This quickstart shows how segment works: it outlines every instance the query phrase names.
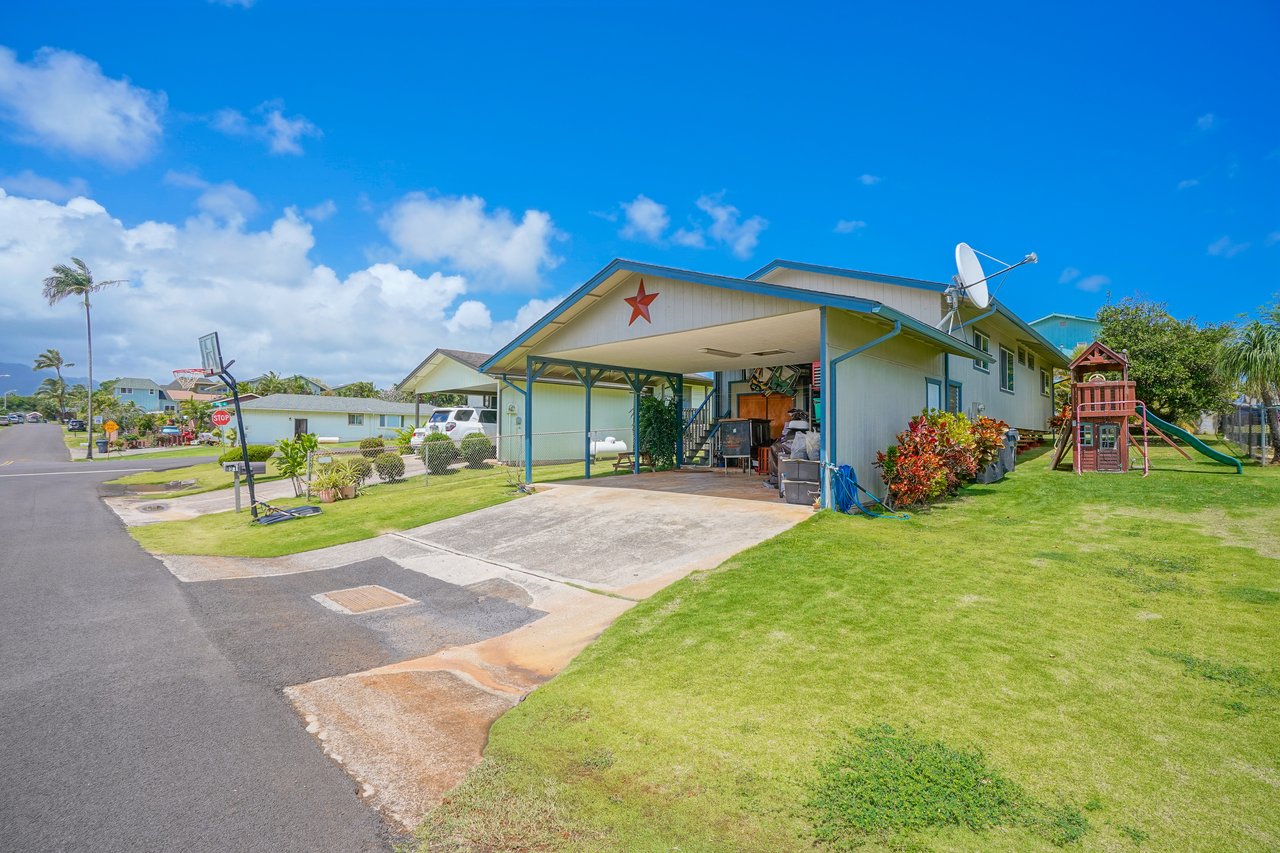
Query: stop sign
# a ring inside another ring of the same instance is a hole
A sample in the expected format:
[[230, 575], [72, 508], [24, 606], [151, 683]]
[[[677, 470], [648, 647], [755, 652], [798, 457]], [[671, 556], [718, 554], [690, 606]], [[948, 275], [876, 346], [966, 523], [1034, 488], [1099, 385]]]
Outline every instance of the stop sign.
[[211, 415], [211, 420], [214, 425], [220, 427], [228, 426], [233, 418], [229, 410], [223, 409], [216, 409]]

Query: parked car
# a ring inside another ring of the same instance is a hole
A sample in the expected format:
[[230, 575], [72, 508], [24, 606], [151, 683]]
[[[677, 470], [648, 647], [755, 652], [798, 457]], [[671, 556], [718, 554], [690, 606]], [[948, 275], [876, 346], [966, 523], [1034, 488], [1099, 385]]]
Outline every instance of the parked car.
[[24, 417], [20, 414], [12, 413], [7, 416], [7, 422], [12, 425], [15, 424], [19, 424], [24, 422]]
[[67, 429], [71, 432], [77, 432], [86, 431], [87, 427], [86, 422], [80, 419], [72, 419], [67, 422]]
[[[497, 438], [497, 409], [479, 409], [468, 407], [452, 408], [438, 409], [432, 413], [424, 430], [422, 440], [418, 440], [419, 446], [427, 433], [443, 433], [449, 436], [455, 443], [460, 444], [465, 437], [474, 433], [483, 433], [493, 440]], [[410, 443], [419, 438], [417, 429]]]

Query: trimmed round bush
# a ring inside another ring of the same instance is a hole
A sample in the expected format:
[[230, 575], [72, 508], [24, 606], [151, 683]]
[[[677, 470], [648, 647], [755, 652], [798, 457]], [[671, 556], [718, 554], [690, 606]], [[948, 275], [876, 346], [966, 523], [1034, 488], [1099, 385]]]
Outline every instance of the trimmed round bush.
[[485, 433], [472, 433], [462, 440], [460, 448], [462, 457], [466, 462], [468, 468], [475, 469], [483, 469], [488, 467], [487, 461], [495, 456], [494, 444]]
[[360, 440], [359, 447], [364, 458], [374, 459], [380, 455], [385, 451], [385, 443], [383, 439], [379, 437], [371, 437]]
[[421, 451], [429, 473], [434, 474], [444, 474], [449, 472], [451, 464], [458, 460], [458, 451], [452, 440], [446, 435], [442, 433], [431, 433], [426, 436]]
[[403, 478], [405, 467], [403, 460], [397, 453], [389, 452], [384, 452], [374, 458], [373, 465], [382, 481], [390, 483]]
[[[272, 457], [276, 449], [274, 445], [249, 444], [247, 448], [249, 460], [253, 462], [261, 462], [266, 461]], [[241, 449], [237, 447], [227, 451], [220, 456], [218, 460], [219, 464], [230, 462], [238, 462], [243, 461]]]
[[373, 476], [374, 470], [374, 463], [362, 455], [352, 457], [350, 461], [353, 468], [359, 478], [360, 483], [366, 482]]

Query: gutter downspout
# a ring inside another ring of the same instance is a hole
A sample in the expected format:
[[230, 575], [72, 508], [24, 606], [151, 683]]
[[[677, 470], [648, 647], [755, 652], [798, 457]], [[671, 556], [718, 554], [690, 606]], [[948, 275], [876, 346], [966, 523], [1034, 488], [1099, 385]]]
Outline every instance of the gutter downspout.
[[[900, 334], [902, 330], [901, 321], [895, 320], [893, 328], [885, 334], [853, 349], [828, 362], [824, 370], [823, 381], [826, 386], [825, 392], [828, 396], [823, 405], [829, 409], [826, 415], [826, 429], [829, 434], [828, 445], [832, 452], [828, 455], [827, 460], [830, 465], [836, 465], [834, 450], [836, 445], [837, 425], [837, 397], [838, 379], [836, 373], [841, 363]], [[830, 469], [824, 466], [823, 493], [823, 508], [831, 508], [830, 481]], [[826, 326], [824, 313], [822, 329], [823, 356], [826, 356], [825, 336]]]

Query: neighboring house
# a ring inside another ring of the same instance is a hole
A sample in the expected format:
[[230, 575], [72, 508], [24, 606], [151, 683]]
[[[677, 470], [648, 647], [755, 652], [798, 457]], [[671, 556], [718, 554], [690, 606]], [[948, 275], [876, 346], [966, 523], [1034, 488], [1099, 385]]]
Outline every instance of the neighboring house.
[[121, 377], [116, 380], [112, 392], [118, 401], [122, 403], [132, 402], [145, 412], [152, 413], [166, 411], [166, 404], [174, 405], [160, 385], [150, 379], [133, 377]]
[[[498, 408], [499, 456], [502, 461], [515, 461], [522, 458], [522, 447], [516, 436], [522, 433], [523, 410], [508, 398], [498, 407], [502, 381], [498, 375], [483, 372], [478, 368], [491, 356], [481, 353], [437, 348], [396, 386], [402, 393], [417, 395], [444, 393], [465, 395], [470, 407]], [[540, 403], [536, 429], [540, 434], [533, 448], [537, 462], [570, 461], [582, 458], [585, 438], [586, 399], [577, 379], [548, 376], [536, 382]], [[591, 402], [591, 432], [595, 441], [613, 437], [633, 446], [633, 390], [616, 378], [605, 377], [593, 383]], [[684, 408], [691, 413], [707, 398], [714, 383], [711, 377], [700, 375], [690, 375], [683, 378]], [[508, 381], [524, 376], [523, 369], [506, 373]], [[425, 422], [425, 413], [414, 422]]]
[[379, 399], [289, 394], [274, 394], [247, 400], [241, 397], [241, 408], [246, 442], [269, 445], [280, 439], [306, 433], [336, 438], [340, 441], [351, 441], [371, 437], [392, 438], [396, 429], [412, 425], [414, 405], [405, 403], [392, 403]]
[[192, 400], [212, 403], [219, 398], [219, 395], [210, 393], [200, 393], [186, 389], [165, 387], [163, 391], [166, 398], [163, 403], [163, 411], [170, 415], [176, 415], [182, 402]]
[[[997, 300], [981, 311], [967, 304], [960, 311], [961, 326], [952, 335], [939, 330], [946, 308], [944, 283], [779, 260], [742, 279], [616, 259], [476, 369], [478, 373], [499, 378], [499, 409], [504, 429], [509, 415], [527, 435], [526, 477], [534, 479], [533, 461], [549, 456], [539, 445], [558, 440], [544, 433], [565, 428], [585, 429], [585, 379], [631, 388], [633, 394], [687, 385], [690, 373], [715, 373], [711, 418], [755, 417], [768, 419], [775, 439], [789, 408], [801, 409], [820, 430], [823, 460], [855, 468], [863, 485], [884, 494], [874, 459], [922, 409], [934, 408], [995, 417], [1023, 430], [1045, 430], [1053, 412], [1052, 370], [1068, 365], [1063, 351]], [[690, 429], [683, 439], [686, 460], [700, 439]], [[830, 505], [829, 482], [822, 497]]]
[[1057, 347], [1065, 354], [1069, 356], [1079, 347], [1086, 346], [1097, 339], [1101, 330], [1101, 325], [1097, 319], [1068, 314], [1053, 313], [1032, 321], [1028, 325]]

